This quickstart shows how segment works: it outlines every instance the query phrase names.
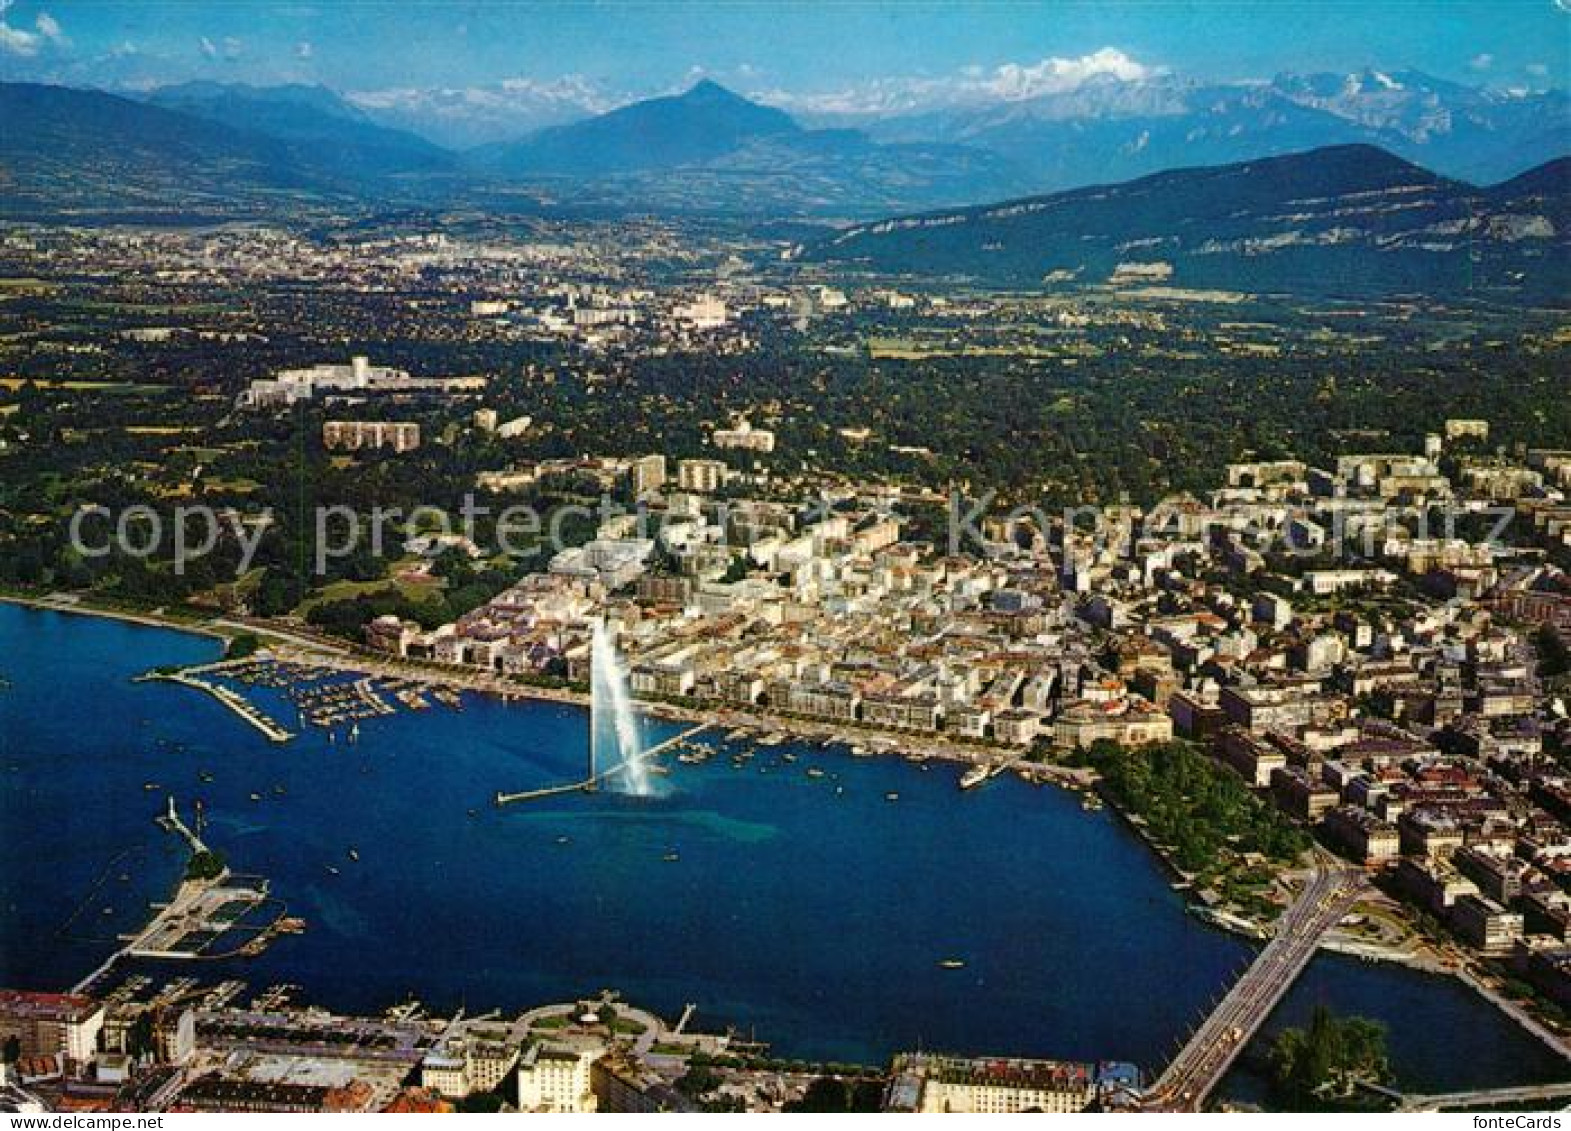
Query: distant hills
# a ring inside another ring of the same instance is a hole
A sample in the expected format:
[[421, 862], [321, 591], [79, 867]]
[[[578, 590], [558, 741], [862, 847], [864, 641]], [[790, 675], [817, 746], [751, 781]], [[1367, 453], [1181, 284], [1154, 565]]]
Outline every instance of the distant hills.
[[1561, 302], [1571, 293], [1571, 159], [1562, 157], [1494, 187], [1480, 188], [1435, 174], [1374, 146], [1346, 145], [1223, 166], [1177, 169], [1123, 183], [861, 224], [804, 245], [795, 254], [804, 259], [896, 275], [964, 277], [1003, 285], [1089, 284], [1356, 295], [1485, 293]]
[[362, 111], [323, 86], [295, 85], [259, 88], [244, 85], [194, 82], [156, 89], [146, 99], [153, 105], [212, 121], [237, 131], [259, 134], [288, 143], [318, 147], [314, 154], [300, 153], [349, 176], [376, 176], [447, 169], [454, 165], [454, 154], [413, 133], [377, 124]]
[[747, 100], [706, 79], [683, 94], [637, 102], [596, 117], [542, 130], [519, 141], [481, 148], [473, 154], [476, 166], [512, 177], [555, 176], [590, 178], [667, 169], [715, 161], [761, 139], [793, 140], [803, 132], [788, 113]]
[[682, 94], [634, 103], [603, 115], [540, 131], [517, 142], [479, 148], [466, 155], [466, 163], [481, 174], [515, 183], [557, 185], [568, 181], [580, 202], [602, 208], [731, 214], [862, 215], [898, 201], [964, 201], [992, 192], [1021, 191], [1025, 183], [1002, 158], [965, 147], [946, 144], [880, 144], [856, 129], [805, 129], [786, 113], [748, 100], [706, 79]]
[[341, 199], [369, 208], [410, 205], [576, 210], [600, 213], [679, 212], [752, 217], [861, 216], [893, 209], [931, 207], [1029, 190], [1005, 160], [982, 151], [948, 144], [878, 143], [856, 129], [806, 130], [785, 113], [744, 99], [711, 82], [702, 82], [683, 94], [640, 102], [582, 121], [537, 132], [518, 141], [454, 153], [410, 133], [382, 126], [331, 92], [318, 87], [256, 88], [202, 82], [160, 89], [140, 101], [100, 92], [30, 84], [0, 84], [0, 109], [8, 124], [0, 139], [0, 206], [25, 214], [55, 210], [141, 213], [147, 206], [229, 214], [288, 205], [277, 191], [296, 187], [312, 200]]

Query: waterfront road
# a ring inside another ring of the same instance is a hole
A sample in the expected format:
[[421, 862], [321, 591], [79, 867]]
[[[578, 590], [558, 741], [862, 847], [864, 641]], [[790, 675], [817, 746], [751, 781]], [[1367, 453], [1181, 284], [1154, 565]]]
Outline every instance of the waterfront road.
[[1364, 876], [1317, 852], [1316, 861], [1302, 892], [1278, 920], [1274, 937], [1168, 1066], [1146, 1096], [1145, 1108], [1160, 1111], [1197, 1111], [1311, 959], [1323, 935], [1345, 916], [1364, 890]]

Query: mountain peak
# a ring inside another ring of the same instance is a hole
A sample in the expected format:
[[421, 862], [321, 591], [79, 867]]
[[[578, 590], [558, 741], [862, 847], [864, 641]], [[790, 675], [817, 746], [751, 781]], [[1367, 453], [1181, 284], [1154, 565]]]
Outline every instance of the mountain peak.
[[746, 99], [711, 79], [703, 78], [698, 81], [679, 97], [685, 100], [719, 100], [746, 101]]
[[518, 174], [598, 176], [700, 164], [731, 153], [757, 139], [800, 133], [800, 127], [786, 112], [748, 100], [709, 79], [703, 79], [683, 93], [639, 101], [586, 120], [544, 130], [517, 143], [491, 148], [481, 159], [494, 170]]

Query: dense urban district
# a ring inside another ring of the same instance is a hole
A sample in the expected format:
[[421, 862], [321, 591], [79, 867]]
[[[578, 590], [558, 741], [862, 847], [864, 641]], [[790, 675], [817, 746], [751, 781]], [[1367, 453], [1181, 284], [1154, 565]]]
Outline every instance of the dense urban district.
[[[419, 217], [380, 224], [146, 229], [11, 225], [0, 236], [0, 581], [15, 599], [209, 629], [230, 638], [229, 673], [267, 680], [278, 666], [315, 664], [403, 685], [584, 701], [597, 628], [612, 639], [643, 709], [694, 726], [837, 741], [858, 754], [959, 761], [967, 789], [1008, 772], [1115, 806], [1213, 923], [1270, 941], [1252, 972], [1156, 1082], [1123, 1064], [904, 1055], [881, 1067], [783, 1063], [735, 1035], [699, 1034], [610, 996], [507, 1015], [344, 1017], [194, 979], [90, 978], [68, 994], [16, 989], [0, 995], [9, 1079], [40, 1105], [145, 1110], [725, 1109], [1068, 1110], [1197, 1107], [1318, 945], [1457, 976], [1563, 1053], [1571, 1043], [1571, 342], [1563, 311], [1481, 296], [1344, 300], [1181, 288], [1135, 263], [1103, 283], [1014, 292], [813, 262], [788, 229], [676, 221], [424, 225]], [[1357, 1019], [1319, 1016], [1271, 1049], [1285, 1103], [1387, 1102], [1380, 1032]], [[193, 868], [173, 906], [197, 909], [229, 875], [172, 808], [165, 821], [193, 841]], [[210, 690], [282, 742], [289, 731], [198, 673], [171, 673]]]

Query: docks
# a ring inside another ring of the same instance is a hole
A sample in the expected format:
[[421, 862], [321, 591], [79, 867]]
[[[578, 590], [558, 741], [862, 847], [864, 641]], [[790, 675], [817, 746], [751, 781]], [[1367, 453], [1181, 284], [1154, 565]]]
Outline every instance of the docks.
[[518, 792], [496, 792], [494, 800], [497, 807], [571, 793], [592, 791], [603, 781], [618, 773], [630, 763], [646, 761], [716, 725], [706, 722], [692, 727], [675, 736], [639, 752], [635, 757], [616, 764], [580, 781]]

